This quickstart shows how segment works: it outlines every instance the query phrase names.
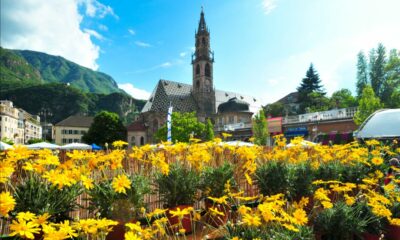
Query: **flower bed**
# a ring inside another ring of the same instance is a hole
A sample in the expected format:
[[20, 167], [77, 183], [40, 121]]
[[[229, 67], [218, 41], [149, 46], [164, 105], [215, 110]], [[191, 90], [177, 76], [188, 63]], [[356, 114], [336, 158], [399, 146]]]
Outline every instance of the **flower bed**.
[[399, 167], [395, 161], [390, 159], [400, 153], [395, 141], [391, 146], [384, 146], [373, 140], [361, 145], [355, 142], [345, 145], [323, 146], [303, 146], [299, 137], [292, 140], [294, 147], [286, 148], [286, 139], [277, 135], [274, 147], [247, 146], [239, 147], [224, 145], [220, 139], [204, 143], [183, 143], [136, 147], [128, 151], [124, 150], [121, 142], [116, 143], [114, 150], [105, 152], [75, 151], [67, 152], [65, 159], [48, 150], [32, 151], [22, 147], [0, 153], [0, 211], [2, 234], [28, 239], [57, 239], [80, 238], [105, 239], [114, 226], [125, 224], [125, 239], [136, 239], [185, 238], [190, 231], [197, 235], [196, 231], [217, 231], [219, 236], [226, 239], [268, 239], [273, 236], [279, 239], [313, 239], [327, 236], [331, 239], [349, 239], [392, 234], [390, 230], [400, 225]]

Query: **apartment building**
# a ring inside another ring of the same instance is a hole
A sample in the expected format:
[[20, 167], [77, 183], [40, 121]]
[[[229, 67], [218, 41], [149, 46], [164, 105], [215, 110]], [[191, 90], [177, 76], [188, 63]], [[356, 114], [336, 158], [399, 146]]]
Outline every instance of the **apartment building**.
[[93, 117], [83, 116], [71, 116], [54, 125], [54, 130], [55, 144], [62, 145], [75, 142], [82, 143], [82, 137], [89, 129], [93, 121]]
[[4, 100], [0, 100], [0, 140], [5, 138], [11, 140], [16, 144], [25, 144], [31, 139], [41, 139], [42, 135], [42, 129], [40, 125], [40, 117], [29, 113], [22, 109], [15, 107], [14, 106], [12, 101]]

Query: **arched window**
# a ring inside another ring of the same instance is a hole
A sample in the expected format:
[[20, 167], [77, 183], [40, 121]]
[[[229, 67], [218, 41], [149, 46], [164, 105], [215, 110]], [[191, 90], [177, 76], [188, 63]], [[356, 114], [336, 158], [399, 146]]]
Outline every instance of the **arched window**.
[[131, 145], [134, 146], [136, 145], [135, 138], [135, 136], [132, 136], [131, 139]]
[[144, 145], [144, 138], [145, 137], [141, 136], [140, 141], [140, 145]]
[[205, 66], [205, 76], [210, 77], [211, 76], [210, 65], [207, 63]]
[[200, 66], [201, 65], [197, 64], [196, 69], [196, 75], [199, 75], [200, 73]]
[[205, 45], [206, 45], [206, 41], [204, 37], [202, 39], [202, 44]]

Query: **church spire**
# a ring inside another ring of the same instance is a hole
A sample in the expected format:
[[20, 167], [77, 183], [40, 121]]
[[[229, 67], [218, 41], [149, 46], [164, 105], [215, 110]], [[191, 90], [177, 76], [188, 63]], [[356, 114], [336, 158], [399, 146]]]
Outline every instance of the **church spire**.
[[201, 11], [199, 23], [198, 29], [197, 31], [198, 33], [208, 31], [207, 28], [204, 15], [203, 7], [201, 7]]

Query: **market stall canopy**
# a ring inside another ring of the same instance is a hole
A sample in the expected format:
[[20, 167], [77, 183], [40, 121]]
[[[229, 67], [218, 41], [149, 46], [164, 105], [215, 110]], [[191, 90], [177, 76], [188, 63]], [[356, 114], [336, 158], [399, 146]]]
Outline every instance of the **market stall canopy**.
[[310, 141], [304, 140], [301, 141], [301, 142], [297, 144], [291, 143], [287, 144], [286, 147], [289, 148], [296, 146], [300, 146], [305, 147], [315, 146], [317, 144], [315, 143]]
[[51, 150], [56, 149], [60, 149], [60, 146], [58, 145], [45, 142], [39, 142], [41, 143], [36, 143], [28, 145], [27, 146], [28, 149], [53, 149]]
[[228, 141], [226, 142], [222, 142], [220, 143], [232, 146], [254, 146], [255, 144], [247, 142], [239, 141]]
[[12, 148], [12, 145], [10, 145], [1, 141], [0, 142], [0, 150], [6, 150]]
[[102, 147], [98, 146], [98, 145], [94, 143], [92, 144], [91, 145], [92, 150], [102, 150]]
[[68, 144], [61, 147], [61, 149], [68, 150], [91, 150], [93, 146], [81, 143], [70, 143], [72, 144]]

